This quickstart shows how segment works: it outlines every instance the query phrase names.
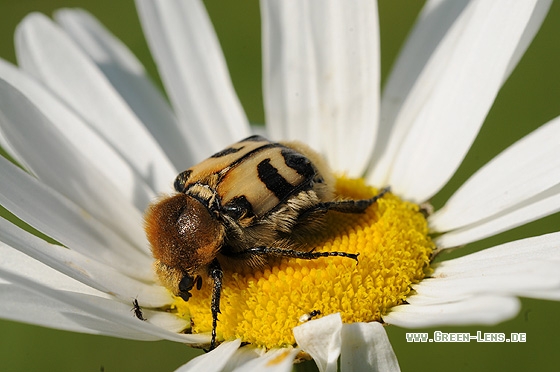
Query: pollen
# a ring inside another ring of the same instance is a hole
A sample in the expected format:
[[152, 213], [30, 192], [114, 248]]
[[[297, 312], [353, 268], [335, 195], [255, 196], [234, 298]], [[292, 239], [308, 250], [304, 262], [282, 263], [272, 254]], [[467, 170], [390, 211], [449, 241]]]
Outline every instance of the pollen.
[[[271, 267], [239, 273], [224, 271], [223, 286], [217, 329], [217, 339], [221, 341], [237, 339], [265, 348], [284, 347], [296, 344], [291, 330], [300, 324], [307, 314], [317, 314], [316, 318], [339, 312], [344, 323], [381, 321], [390, 308], [403, 303], [412, 292], [411, 284], [419, 282], [429, 273], [430, 256], [435, 246], [428, 234], [428, 224], [418, 205], [403, 201], [396, 195], [388, 193], [367, 209], [365, 213], [351, 214], [332, 212], [327, 213], [327, 227], [323, 233], [309, 238], [316, 251], [338, 251], [350, 253], [359, 253], [358, 262], [346, 257], [327, 257], [310, 260], [288, 258], [280, 260]], [[174, 307], [179, 310], [177, 315], [190, 318], [193, 333], [209, 333], [213, 327], [210, 306], [212, 291], [212, 280], [206, 279], [201, 290], [194, 290], [188, 303], [177, 297]], [[336, 191], [339, 198], [363, 199], [372, 197], [379, 191], [366, 185], [362, 179], [337, 178]]]

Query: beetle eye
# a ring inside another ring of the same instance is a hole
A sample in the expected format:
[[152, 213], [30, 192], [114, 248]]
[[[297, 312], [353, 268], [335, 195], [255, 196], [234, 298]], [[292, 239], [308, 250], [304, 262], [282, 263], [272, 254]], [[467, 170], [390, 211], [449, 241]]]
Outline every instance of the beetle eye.
[[223, 207], [223, 213], [236, 220], [243, 218], [249, 218], [254, 216], [252, 207], [251, 203], [247, 200], [245, 196], [241, 195], [233, 199], [225, 205]]
[[192, 170], [187, 170], [182, 172], [176, 177], [176, 178], [174, 182], [174, 187], [176, 191], [181, 193], [185, 192], [185, 186], [192, 172]]

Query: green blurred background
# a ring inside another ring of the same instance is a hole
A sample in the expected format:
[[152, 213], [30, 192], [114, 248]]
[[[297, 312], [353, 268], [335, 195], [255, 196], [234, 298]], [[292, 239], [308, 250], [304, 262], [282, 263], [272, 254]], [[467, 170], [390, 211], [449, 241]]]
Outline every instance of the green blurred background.
[[[387, 330], [403, 371], [495, 371], [556, 370], [560, 331], [560, 303], [528, 299], [522, 299], [523, 307], [516, 318], [493, 327], [440, 327], [414, 331], [433, 333], [434, 329], [449, 332], [523, 332], [527, 334], [527, 342], [518, 344], [502, 343], [405, 343], [406, 330], [389, 326]], [[436, 207], [440, 206], [455, 188], [479, 167], [516, 140], [560, 114], [560, 3], [555, 2], [544, 25], [511, 77], [504, 86], [465, 162], [450, 183], [433, 201]], [[0, 320], [0, 371], [170, 371], [200, 352], [173, 342], [140, 342], [65, 332]], [[240, 2], [206, 1], [207, 7], [223, 47], [235, 87], [250, 120], [257, 123], [264, 122], [261, 91], [260, 24], [258, 0]], [[135, 12], [133, 1], [118, 1], [98, 0], [92, 1], [34, 0], [14, 1], [0, 0], [0, 57], [14, 62], [13, 33], [18, 22], [29, 12], [37, 11], [49, 14], [59, 7], [83, 7], [96, 16], [140, 58], [156, 82], [158, 77]], [[379, 5], [381, 27], [382, 75], [386, 76], [423, 3], [403, 0], [397, 1], [382, 0]], [[560, 218], [558, 214], [471, 245], [450, 255], [460, 255], [511, 240], [560, 230]], [[298, 366], [298, 370], [315, 370], [313, 363]]]

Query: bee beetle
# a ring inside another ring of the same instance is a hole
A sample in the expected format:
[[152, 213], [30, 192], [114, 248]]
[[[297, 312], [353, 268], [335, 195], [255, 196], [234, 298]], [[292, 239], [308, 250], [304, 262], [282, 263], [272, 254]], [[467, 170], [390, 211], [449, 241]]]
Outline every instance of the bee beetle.
[[346, 213], [361, 213], [389, 190], [385, 189], [371, 199], [357, 200], [334, 200], [334, 180], [331, 172], [323, 159], [310, 148], [299, 142], [274, 143], [260, 136], [251, 136], [219, 152], [177, 176], [174, 183], [175, 194], [162, 197], [149, 206], [145, 215], [145, 228], [155, 261], [155, 271], [163, 285], [176, 295], [188, 301], [194, 287], [201, 289], [203, 276], [208, 275], [213, 281], [211, 308], [212, 316], [212, 334], [210, 349], [216, 346], [216, 326], [218, 317], [223, 274], [222, 267], [233, 270], [241, 264], [253, 268], [261, 268], [273, 258], [286, 257], [309, 259], [332, 256], [348, 257], [357, 261], [358, 254], [342, 252], [316, 252], [304, 242], [307, 237], [323, 228], [325, 213], [331, 210]]

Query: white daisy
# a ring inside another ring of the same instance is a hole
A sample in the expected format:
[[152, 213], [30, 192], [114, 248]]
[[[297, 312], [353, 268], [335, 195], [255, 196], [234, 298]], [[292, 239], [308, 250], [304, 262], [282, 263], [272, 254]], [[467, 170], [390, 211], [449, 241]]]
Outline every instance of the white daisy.
[[[61, 10], [55, 14], [55, 22], [40, 14], [28, 15], [16, 30], [17, 67], [0, 60], [0, 144], [26, 171], [0, 158], [0, 204], [25, 222], [64, 246], [48, 243], [0, 218], [0, 317], [72, 331], [143, 340], [164, 339], [189, 344], [208, 343], [208, 334], [185, 334], [191, 319], [163, 310], [178, 305], [166, 289], [155, 282], [150, 251], [142, 230], [142, 211], [158, 193], [168, 192], [176, 174], [233, 142], [250, 135], [252, 130], [235, 94], [216, 37], [203, 6], [198, 1], [137, 1], [138, 12], [173, 109], [150, 83], [143, 68], [127, 48], [83, 10]], [[417, 204], [429, 200], [449, 181], [470, 148], [496, 96], [538, 30], [550, 6], [550, 1], [526, 1], [513, 7], [508, 1], [427, 2], [386, 84], [380, 96], [379, 33], [376, 2], [289, 2], [261, 1], [263, 23], [264, 91], [267, 136], [273, 139], [300, 139], [323, 153], [334, 170], [378, 186], [391, 185], [394, 196]], [[512, 242], [434, 265], [429, 277], [411, 277], [396, 299], [378, 312], [385, 323], [411, 328], [457, 324], [493, 324], [513, 317], [519, 310], [519, 296], [560, 300], [559, 252], [560, 232]], [[560, 210], [560, 118], [555, 118], [510, 147], [470, 177], [428, 221], [438, 251], [471, 243]], [[393, 370], [399, 367], [384, 329], [378, 321], [343, 322], [349, 315], [343, 310], [292, 327], [297, 346], [277, 348], [240, 347], [242, 340], [229, 337], [216, 349], [187, 363], [179, 370], [289, 370], [300, 350], [312, 356], [321, 371], [335, 370], [340, 355], [341, 370], [368, 369]], [[147, 322], [133, 317], [130, 310], [135, 297]], [[426, 262], [416, 259], [423, 276]]]

